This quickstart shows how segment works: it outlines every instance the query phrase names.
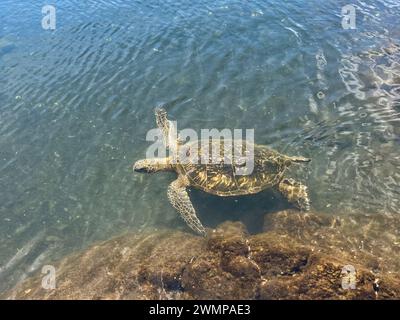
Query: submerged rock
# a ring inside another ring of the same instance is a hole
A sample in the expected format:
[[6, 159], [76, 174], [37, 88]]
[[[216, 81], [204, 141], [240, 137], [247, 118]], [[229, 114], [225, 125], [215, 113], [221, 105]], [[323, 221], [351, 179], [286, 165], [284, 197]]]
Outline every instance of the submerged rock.
[[71, 255], [54, 264], [56, 271], [56, 289], [43, 289], [41, 285], [43, 275], [39, 273], [16, 287], [3, 298], [16, 299], [396, 299], [400, 298], [400, 270], [398, 253], [400, 248], [399, 221], [393, 217], [355, 216], [334, 217], [322, 214], [304, 213], [288, 210], [265, 216], [265, 232], [255, 235], [250, 235], [243, 224], [236, 222], [226, 222], [210, 233], [207, 239], [179, 231], [156, 231], [133, 235], [128, 234], [94, 245], [79, 253]]

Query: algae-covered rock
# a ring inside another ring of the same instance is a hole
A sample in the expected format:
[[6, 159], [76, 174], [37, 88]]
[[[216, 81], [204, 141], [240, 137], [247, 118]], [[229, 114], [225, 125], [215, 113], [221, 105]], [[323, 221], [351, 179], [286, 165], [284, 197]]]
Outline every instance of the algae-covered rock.
[[79, 253], [69, 256], [54, 264], [56, 271], [56, 289], [43, 289], [41, 283], [43, 275], [39, 273], [16, 287], [3, 298], [22, 299], [396, 299], [400, 298], [400, 269], [398, 256], [400, 239], [397, 217], [357, 216], [333, 216], [288, 210], [265, 216], [265, 232], [250, 236], [243, 224], [236, 222], [227, 222], [210, 232], [207, 238], [180, 231], [150, 231], [139, 234], [128, 234], [94, 245]]

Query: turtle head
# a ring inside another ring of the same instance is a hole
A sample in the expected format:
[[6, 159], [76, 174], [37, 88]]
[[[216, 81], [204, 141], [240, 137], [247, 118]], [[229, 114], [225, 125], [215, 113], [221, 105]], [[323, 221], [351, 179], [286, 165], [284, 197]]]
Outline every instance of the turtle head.
[[151, 159], [144, 159], [136, 161], [134, 165], [133, 164], [133, 169], [135, 172], [146, 173], [152, 173], [160, 171], [168, 171], [172, 170], [172, 167], [170, 163], [167, 158], [153, 158]]
[[136, 172], [144, 173], [148, 173], [152, 170], [151, 169], [148, 163], [147, 159], [142, 159], [144, 160], [140, 160], [136, 161], [134, 165], [133, 166], [133, 170]]

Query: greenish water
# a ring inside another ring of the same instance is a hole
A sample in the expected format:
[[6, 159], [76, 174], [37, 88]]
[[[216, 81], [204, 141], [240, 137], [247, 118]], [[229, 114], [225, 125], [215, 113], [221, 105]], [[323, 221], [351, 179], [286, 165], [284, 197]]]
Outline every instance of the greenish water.
[[[341, 9], [348, 1], [226, 1], [140, 0], [87, 1], [67, 0], [55, 2], [57, 23], [55, 31], [41, 29], [43, 2], [2, 0], [0, 7], [0, 293], [15, 284], [25, 276], [55, 258], [125, 231], [138, 231], [151, 227], [187, 229], [167, 200], [166, 188], [174, 178], [173, 174], [141, 175], [132, 173], [132, 162], [144, 157], [147, 147], [146, 132], [155, 126], [153, 110], [157, 104], [172, 102], [168, 111], [181, 128], [255, 128], [255, 141], [291, 155], [312, 157], [311, 163], [291, 173], [309, 186], [313, 209], [332, 214], [344, 214], [352, 212], [394, 215], [400, 212], [400, 49], [400, 5], [397, 1], [356, 1], [356, 30], [344, 30], [341, 25]], [[211, 228], [228, 219], [243, 220], [252, 232], [258, 232], [262, 214], [286, 207], [284, 200], [269, 191], [252, 197], [222, 199], [193, 191], [191, 196], [204, 224]]]

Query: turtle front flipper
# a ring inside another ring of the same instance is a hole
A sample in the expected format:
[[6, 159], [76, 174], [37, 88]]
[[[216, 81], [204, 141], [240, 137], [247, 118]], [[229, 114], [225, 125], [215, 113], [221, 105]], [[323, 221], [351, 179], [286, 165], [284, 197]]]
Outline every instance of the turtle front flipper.
[[179, 178], [171, 183], [168, 189], [168, 196], [169, 200], [175, 209], [179, 212], [181, 216], [185, 221], [191, 229], [205, 237], [206, 235], [206, 231], [204, 227], [200, 221], [197, 216], [186, 189], [188, 185], [183, 177], [177, 177]]
[[305, 211], [310, 211], [310, 202], [308, 194], [307, 186], [304, 185], [292, 179], [284, 179], [279, 183], [278, 188], [282, 194], [288, 201], [288, 202], [292, 204], [299, 209]]
[[167, 118], [167, 114], [166, 110], [160, 107], [155, 109], [156, 124], [161, 131], [165, 140], [164, 141], [167, 148], [169, 144], [168, 138], [170, 134], [170, 123], [168, 119]]
[[161, 130], [166, 148], [168, 148], [172, 151], [176, 151], [178, 141], [177, 140], [177, 130], [173, 123], [167, 118], [167, 114], [166, 110], [160, 107], [155, 109], [156, 122], [159, 129]]

